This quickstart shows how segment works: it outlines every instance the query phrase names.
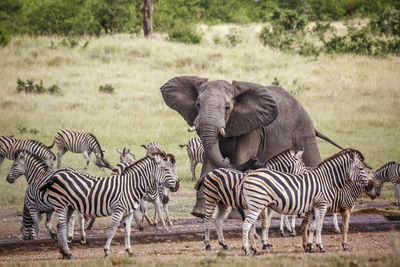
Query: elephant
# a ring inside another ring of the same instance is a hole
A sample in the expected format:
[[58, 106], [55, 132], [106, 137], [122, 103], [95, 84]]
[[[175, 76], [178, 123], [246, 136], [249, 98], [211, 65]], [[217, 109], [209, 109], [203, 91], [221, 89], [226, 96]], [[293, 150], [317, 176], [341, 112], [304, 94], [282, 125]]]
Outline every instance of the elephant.
[[[312, 119], [304, 108], [288, 91], [276, 86], [264, 86], [256, 83], [237, 81], [228, 82], [224, 80], [209, 80], [205, 78], [194, 76], [179, 76], [168, 80], [161, 88], [161, 94], [166, 104], [180, 114], [190, 126], [189, 131], [196, 131], [204, 146], [204, 160], [200, 178], [213, 169], [218, 168], [230, 168], [235, 165], [241, 164], [253, 156], [256, 156], [258, 163], [262, 165], [269, 159], [288, 149], [304, 149], [303, 160], [307, 166], [316, 166], [321, 160], [316, 140], [317, 136], [337, 146], [342, 149], [339, 145], [315, 129]], [[203, 192], [199, 190], [196, 194], [196, 203], [191, 214], [197, 217], [205, 217], [205, 208]], [[229, 158], [229, 162], [223, 158]]]

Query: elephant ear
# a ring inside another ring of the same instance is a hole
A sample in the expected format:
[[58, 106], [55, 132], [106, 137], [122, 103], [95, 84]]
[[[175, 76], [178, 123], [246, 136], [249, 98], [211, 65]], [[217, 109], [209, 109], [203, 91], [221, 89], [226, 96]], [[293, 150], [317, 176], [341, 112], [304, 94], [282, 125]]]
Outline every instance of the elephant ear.
[[267, 88], [258, 84], [246, 82], [233, 81], [232, 85], [236, 88], [235, 103], [229, 119], [226, 125], [226, 136], [239, 136], [255, 129], [267, 126], [275, 120], [278, 114], [278, 106], [273, 96], [269, 92]]
[[171, 79], [167, 82], [161, 87], [161, 92], [164, 100], [169, 107], [177, 111], [186, 121], [191, 127], [194, 121], [197, 116], [198, 112], [195, 105], [198, 95], [198, 89], [200, 85], [208, 80], [207, 78], [203, 78], [195, 76], [179, 76]]

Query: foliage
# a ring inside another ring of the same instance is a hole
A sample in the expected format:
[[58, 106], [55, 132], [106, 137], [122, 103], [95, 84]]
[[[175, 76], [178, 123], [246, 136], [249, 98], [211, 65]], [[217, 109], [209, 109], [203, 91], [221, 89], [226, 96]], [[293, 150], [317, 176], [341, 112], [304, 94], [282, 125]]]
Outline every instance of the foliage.
[[110, 84], [104, 84], [106, 85], [101, 85], [99, 88], [99, 92], [104, 93], [113, 94], [115, 92], [115, 88]]
[[10, 38], [11, 39], [9, 34], [6, 28], [3, 23], [2, 25], [0, 22], [0, 46], [4, 46], [8, 44], [10, 42]]
[[196, 44], [200, 43], [202, 39], [201, 35], [197, 33], [193, 25], [187, 25], [183, 23], [177, 23], [168, 33], [169, 40], [177, 42], [186, 43]]
[[372, 20], [369, 25], [370, 26], [372, 30], [378, 31], [380, 34], [397, 36], [400, 37], [400, 10], [397, 10], [393, 8], [387, 8], [375, 19]]
[[57, 85], [53, 85], [48, 88], [43, 87], [43, 82], [41, 79], [39, 84], [34, 84], [34, 83], [33, 79], [27, 79], [26, 82], [18, 78], [17, 83], [16, 91], [19, 93], [23, 92], [27, 94], [29, 93], [38, 94], [42, 94], [46, 93], [53, 94], [62, 94], [61, 90], [60, 89]]

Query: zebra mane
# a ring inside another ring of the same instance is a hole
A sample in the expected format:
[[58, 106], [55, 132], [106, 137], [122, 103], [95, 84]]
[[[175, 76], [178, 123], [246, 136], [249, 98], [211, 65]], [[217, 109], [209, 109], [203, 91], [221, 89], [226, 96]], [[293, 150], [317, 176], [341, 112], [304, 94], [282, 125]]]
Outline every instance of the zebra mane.
[[389, 162], [385, 164], [375, 171], [375, 173], [382, 170], [383, 169], [387, 167], [389, 167], [389, 164], [391, 166], [396, 164], [396, 162], [392, 161]]
[[172, 156], [175, 161], [175, 156], [171, 154], [167, 154], [164, 152], [155, 152], [147, 156], [146, 156], [127, 166], [123, 169], [122, 173], [124, 173], [129, 170], [131, 169], [139, 163], [142, 162], [148, 158], [152, 155], [159, 155], [163, 157], [163, 158], [167, 158], [168, 156]]
[[271, 161], [272, 160], [281, 156], [281, 155], [289, 153], [291, 150], [296, 152], [300, 151], [294, 148], [290, 148], [288, 149], [287, 149], [274, 156], [267, 160], [267, 162]]
[[104, 154], [100, 144], [97, 139], [96, 136], [91, 133], [88, 133], [88, 135], [92, 137], [95, 141], [99, 147], [102, 159], [103, 157], [104, 159]]
[[49, 167], [45, 161], [37, 155], [29, 152], [30, 151], [23, 150], [19, 150], [15, 152], [14, 157], [16, 159], [20, 153], [24, 152], [28, 154], [28, 158], [29, 157], [33, 158], [34, 161], [38, 162], [40, 168], [44, 168], [47, 172]]
[[360, 151], [350, 148], [346, 148], [322, 161], [323, 162], [319, 163], [317, 167], [318, 167], [325, 163], [343, 155], [350, 153], [356, 153], [359, 157], [362, 162], [368, 167], [366, 163], [364, 161], [364, 157]]

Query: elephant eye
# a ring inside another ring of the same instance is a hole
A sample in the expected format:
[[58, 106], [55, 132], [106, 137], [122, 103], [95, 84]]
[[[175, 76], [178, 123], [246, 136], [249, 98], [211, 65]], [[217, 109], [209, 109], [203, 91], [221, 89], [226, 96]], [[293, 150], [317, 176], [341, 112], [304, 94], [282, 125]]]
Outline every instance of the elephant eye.
[[225, 105], [225, 109], [228, 110], [230, 109], [230, 103], [228, 103]]
[[200, 106], [200, 103], [198, 102], [196, 102], [196, 106], [199, 110]]

